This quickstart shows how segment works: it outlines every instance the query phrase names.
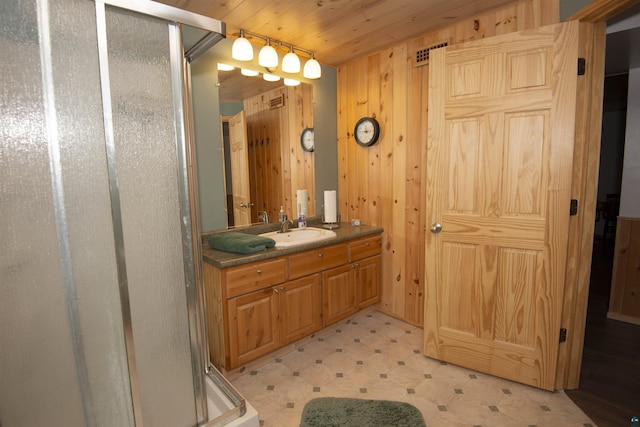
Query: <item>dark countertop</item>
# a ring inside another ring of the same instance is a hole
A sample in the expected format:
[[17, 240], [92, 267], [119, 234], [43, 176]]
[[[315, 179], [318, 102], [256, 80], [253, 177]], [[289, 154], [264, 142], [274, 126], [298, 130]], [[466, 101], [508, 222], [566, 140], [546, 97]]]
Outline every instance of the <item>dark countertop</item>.
[[[213, 233], [206, 233], [202, 235], [202, 245], [203, 261], [219, 268], [224, 268], [277, 257], [316, 248], [333, 245], [339, 243], [363, 237], [380, 233], [384, 231], [382, 227], [364, 225], [354, 226], [347, 222], [341, 222], [339, 228], [333, 229], [336, 233], [336, 237], [325, 240], [292, 247], [272, 248], [253, 254], [248, 255], [221, 251], [212, 249], [208, 245], [207, 240]], [[237, 229], [234, 231], [240, 231], [252, 234], [259, 234], [275, 230], [279, 228], [279, 224], [270, 224], [250, 227], [243, 229]], [[309, 227], [321, 227], [321, 224], [310, 224]], [[226, 230], [219, 232], [226, 232]]]

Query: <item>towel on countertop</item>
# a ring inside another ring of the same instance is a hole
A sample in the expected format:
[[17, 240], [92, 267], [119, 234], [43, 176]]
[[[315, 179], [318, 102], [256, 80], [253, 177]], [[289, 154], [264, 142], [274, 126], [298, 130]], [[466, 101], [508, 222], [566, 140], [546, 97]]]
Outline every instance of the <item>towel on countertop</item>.
[[211, 248], [223, 251], [245, 254], [250, 254], [262, 251], [267, 248], [271, 248], [275, 246], [275, 241], [269, 238], [240, 232], [225, 232], [214, 235], [208, 239], [208, 243]]

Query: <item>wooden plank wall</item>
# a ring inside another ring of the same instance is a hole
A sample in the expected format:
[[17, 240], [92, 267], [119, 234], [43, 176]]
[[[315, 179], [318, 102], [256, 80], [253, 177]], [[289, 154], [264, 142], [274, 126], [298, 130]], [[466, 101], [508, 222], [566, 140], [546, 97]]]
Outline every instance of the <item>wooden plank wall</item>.
[[[309, 216], [315, 216], [315, 177], [314, 154], [304, 151], [300, 144], [300, 133], [307, 127], [313, 127], [313, 86], [305, 84], [293, 87], [284, 86], [245, 100], [244, 107], [247, 117], [248, 150], [251, 190], [251, 199], [254, 204], [252, 211], [252, 222], [257, 222], [257, 211], [266, 210], [272, 220], [277, 220], [280, 206], [284, 206], [290, 219], [297, 219], [297, 207], [296, 190], [307, 189], [309, 196]], [[284, 96], [284, 107], [271, 109], [269, 101], [280, 96]]]
[[640, 325], [640, 218], [630, 218], [618, 217], [614, 260], [609, 309], [606, 317], [613, 319]]
[[[415, 50], [445, 41], [454, 44], [560, 22], [558, 0], [524, 0], [483, 15], [462, 21], [378, 52], [346, 63], [338, 68], [338, 134], [339, 208], [343, 222], [358, 218], [364, 223], [384, 227], [382, 297], [380, 311], [422, 327], [424, 300], [424, 236], [427, 219], [424, 212], [427, 121], [428, 65], [414, 68], [412, 60]], [[381, 125], [381, 136], [378, 144], [367, 148], [360, 147], [354, 142], [353, 129], [356, 121], [363, 116], [375, 117]]]

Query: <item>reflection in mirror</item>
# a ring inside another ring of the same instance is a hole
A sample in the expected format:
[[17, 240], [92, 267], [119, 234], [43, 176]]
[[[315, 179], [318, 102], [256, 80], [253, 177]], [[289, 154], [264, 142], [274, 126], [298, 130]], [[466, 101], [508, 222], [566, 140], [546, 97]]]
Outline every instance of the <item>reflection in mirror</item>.
[[[230, 59], [232, 39], [224, 39], [191, 64], [194, 122], [197, 158], [197, 185], [202, 233], [240, 224], [260, 222], [259, 215], [261, 211], [267, 212], [271, 222], [277, 221], [280, 206], [284, 206], [289, 218], [296, 219], [298, 214], [296, 190], [306, 189], [308, 193], [308, 216], [315, 216], [319, 211], [317, 196], [318, 191], [337, 188], [336, 112], [336, 69], [323, 66], [322, 78], [317, 80], [299, 79], [304, 83], [294, 87], [284, 86], [282, 81], [269, 83], [258, 77], [242, 76], [238, 69], [239, 63]], [[239, 193], [237, 204], [232, 202], [235, 196], [233, 172], [229, 166], [232, 152], [230, 143], [223, 149], [223, 135], [233, 135], [228, 123], [241, 111], [245, 111], [247, 153], [260, 146], [263, 154], [248, 157], [246, 162], [256, 178], [247, 177], [249, 200], [242, 200], [243, 194]], [[315, 122], [315, 152], [305, 152], [300, 145], [300, 135], [305, 128], [314, 126]], [[237, 68], [232, 72], [217, 71], [217, 63], [229, 63]], [[279, 96], [285, 101], [281, 106], [268, 104]], [[255, 62], [246, 66], [265, 73]], [[254, 100], [252, 110], [245, 108], [250, 98]], [[239, 212], [241, 202], [245, 204], [245, 214]], [[267, 153], [265, 147], [277, 147]], [[261, 86], [266, 84], [271, 85], [266, 90]], [[323, 167], [317, 165], [321, 158]]]
[[[304, 151], [300, 143], [300, 135], [304, 129], [313, 127], [312, 102], [312, 87], [306, 83], [295, 87], [281, 86], [243, 100], [241, 111], [230, 117], [223, 117], [223, 125], [228, 226], [240, 226], [267, 220], [277, 220], [281, 206], [290, 219], [296, 219], [302, 209], [306, 216], [315, 216], [314, 152]], [[307, 190], [308, 197], [304, 200], [297, 200], [297, 190]]]

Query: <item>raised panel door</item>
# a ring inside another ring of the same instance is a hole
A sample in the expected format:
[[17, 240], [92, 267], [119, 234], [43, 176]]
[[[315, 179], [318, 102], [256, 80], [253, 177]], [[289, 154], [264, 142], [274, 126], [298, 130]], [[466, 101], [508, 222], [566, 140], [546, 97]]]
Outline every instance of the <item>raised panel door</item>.
[[357, 310], [355, 282], [353, 278], [354, 272], [354, 267], [350, 264], [322, 272], [322, 292], [323, 308], [324, 326], [329, 325], [348, 316]]
[[428, 224], [442, 224], [426, 235], [426, 259], [424, 353], [429, 356], [498, 376], [549, 390], [554, 389], [559, 343], [567, 246], [575, 112], [578, 24], [570, 22], [448, 47], [430, 52], [426, 209]]
[[281, 344], [286, 344], [311, 334], [322, 328], [322, 303], [321, 280], [320, 274], [315, 274], [309, 276], [288, 282], [278, 287], [280, 300]]
[[355, 277], [357, 296], [357, 300], [358, 308], [361, 309], [374, 304], [380, 301], [381, 275], [381, 256], [379, 255], [356, 262]]
[[227, 300], [229, 320], [229, 369], [247, 362], [272, 351], [278, 348], [280, 344], [280, 338], [278, 320], [278, 294], [274, 292], [274, 288], [268, 288]]

